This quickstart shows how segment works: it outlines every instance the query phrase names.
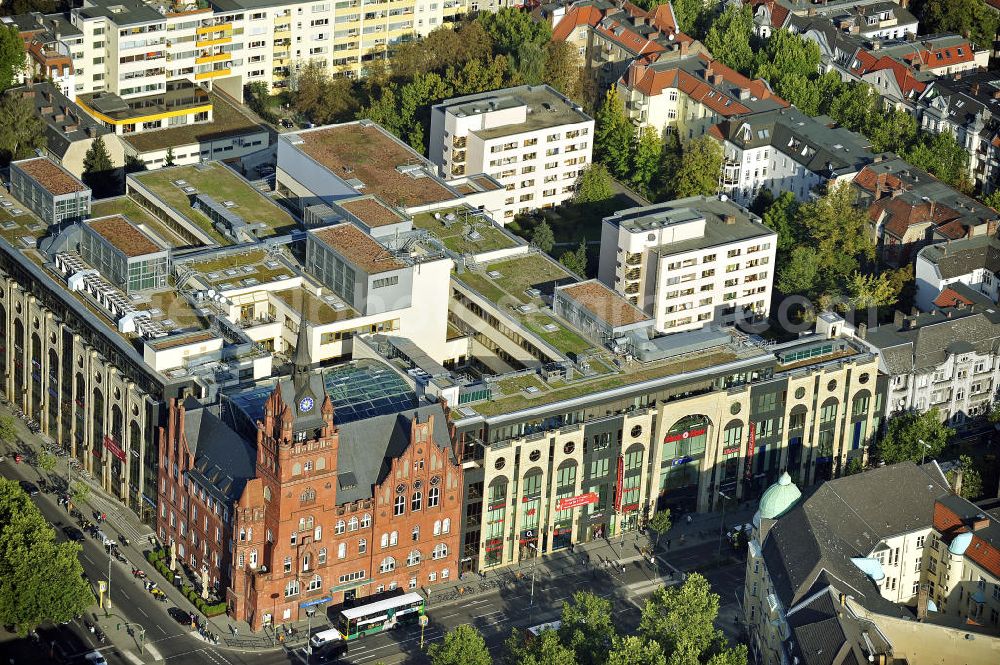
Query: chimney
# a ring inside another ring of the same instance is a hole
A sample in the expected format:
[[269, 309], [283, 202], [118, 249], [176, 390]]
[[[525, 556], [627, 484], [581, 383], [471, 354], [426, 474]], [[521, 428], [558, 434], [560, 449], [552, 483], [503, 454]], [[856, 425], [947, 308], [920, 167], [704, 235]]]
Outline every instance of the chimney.
[[993, 92], [992, 97], [994, 99], [1000, 99], [1000, 90], [997, 90]]
[[860, 339], [865, 340], [867, 336], [867, 324], [862, 322], [858, 324], [856, 331], [856, 336]]
[[932, 199], [929, 204], [929, 207], [930, 217], [933, 222], [933, 220], [936, 208], [936, 202]]
[[724, 76], [720, 73], [714, 73], [712, 76], [712, 84], [717, 87], [722, 85], [725, 81]]
[[735, 215], [730, 214], [726, 214], [723, 219], [726, 225], [735, 225], [736, 223], [736, 219]]
[[635, 87], [643, 77], [646, 71], [646, 66], [637, 60], [633, 62], [629, 72], [631, 74], [630, 81], [631, 87], [635, 88]]
[[710, 62], [706, 67], [704, 73], [704, 77], [706, 81], [711, 81], [713, 76], [712, 65]]
[[893, 320], [894, 326], [898, 329], [902, 328], [903, 323], [905, 319], [905, 313], [898, 309], [894, 311], [894, 318]]
[[[898, 0], [899, 5], [903, 8], [908, 8], [909, 4], [909, 0]], [[911, 33], [906, 33], [909, 34], [913, 34]]]
[[86, 132], [88, 136], [89, 137], [93, 138], [97, 136], [97, 131], [96, 126], [91, 125], [87, 127]]
[[689, 46], [687, 42], [682, 41], [681, 43], [680, 41], [680, 55], [685, 57], [688, 53]]
[[973, 96], [978, 95], [979, 91], [979, 82], [977, 81], [972, 84], [970, 91]]
[[971, 531], [976, 532], [981, 530], [989, 526], [990, 520], [985, 514], [980, 513], [968, 521]]
[[953, 490], [956, 495], [961, 496], [962, 485], [963, 481], [963, 470], [961, 466], [958, 466], [955, 471], [954, 481], [954, 485]]

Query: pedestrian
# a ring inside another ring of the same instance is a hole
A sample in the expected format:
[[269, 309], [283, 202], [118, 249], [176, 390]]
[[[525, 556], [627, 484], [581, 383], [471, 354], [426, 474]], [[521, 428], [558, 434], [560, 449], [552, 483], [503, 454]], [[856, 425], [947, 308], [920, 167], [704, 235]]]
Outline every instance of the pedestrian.
[[622, 563], [621, 570], [622, 574], [624, 575], [626, 571], [626, 566], [623, 564]]
[[666, 549], [670, 550], [671, 542], [672, 542], [670, 538], [669, 537], [666, 541]]

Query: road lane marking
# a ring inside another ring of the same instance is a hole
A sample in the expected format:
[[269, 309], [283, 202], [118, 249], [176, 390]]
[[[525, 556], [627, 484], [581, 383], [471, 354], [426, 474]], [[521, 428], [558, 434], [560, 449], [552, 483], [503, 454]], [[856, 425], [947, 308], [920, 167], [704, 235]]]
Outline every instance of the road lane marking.
[[143, 661], [135, 654], [130, 651], [126, 650], [122, 651], [122, 655], [130, 661], [136, 665], [143, 665]]
[[136, 607], [136, 608], [141, 614], [147, 618], [149, 618], [149, 615], [140, 607]]

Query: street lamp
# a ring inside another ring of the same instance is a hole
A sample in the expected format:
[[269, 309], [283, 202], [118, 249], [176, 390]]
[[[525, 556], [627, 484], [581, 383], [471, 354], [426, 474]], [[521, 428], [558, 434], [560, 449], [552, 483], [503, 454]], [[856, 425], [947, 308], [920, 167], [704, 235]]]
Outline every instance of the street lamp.
[[[722, 538], [724, 531], [725, 521], [724, 517], [726, 504], [724, 500], [722, 503], [722, 512], [721, 516], [717, 558], [721, 558], [722, 546]], [[732, 499], [727, 494], [720, 490], [718, 493], [721, 498], [725, 500]]]
[[311, 621], [316, 612], [315, 607], [310, 607], [305, 610], [308, 618], [307, 631], [307, 640], [308, 640], [306, 652], [306, 665], [309, 665], [311, 657], [312, 646], [311, 641]]
[[923, 447], [922, 452], [921, 465], [922, 467], [925, 461], [926, 451], [932, 447], [921, 439], [917, 439], [918, 443], [920, 443]]
[[528, 606], [533, 608], [533, 598], [535, 578], [535, 566], [537, 565], [538, 553], [537, 546], [533, 543], [528, 543], [528, 547], [534, 551], [533, 557], [533, 561], [531, 569], [530, 597]]

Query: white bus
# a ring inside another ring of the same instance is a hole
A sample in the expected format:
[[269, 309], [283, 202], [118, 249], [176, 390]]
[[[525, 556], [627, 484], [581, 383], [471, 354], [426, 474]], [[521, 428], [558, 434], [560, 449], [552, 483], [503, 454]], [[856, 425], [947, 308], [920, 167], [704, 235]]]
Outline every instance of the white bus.
[[419, 593], [408, 593], [401, 595], [340, 611], [338, 628], [344, 640], [351, 640], [365, 635], [393, 629], [400, 625], [417, 623], [419, 617], [425, 613], [425, 600]]

